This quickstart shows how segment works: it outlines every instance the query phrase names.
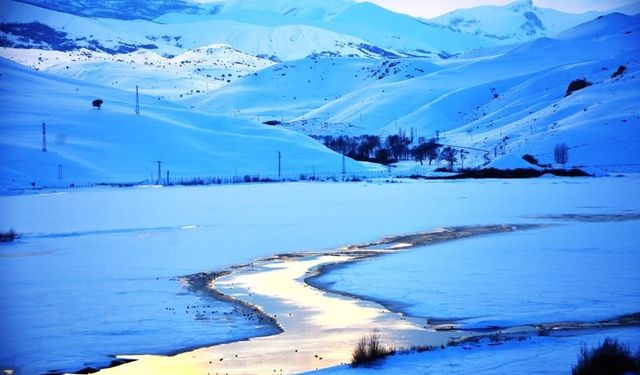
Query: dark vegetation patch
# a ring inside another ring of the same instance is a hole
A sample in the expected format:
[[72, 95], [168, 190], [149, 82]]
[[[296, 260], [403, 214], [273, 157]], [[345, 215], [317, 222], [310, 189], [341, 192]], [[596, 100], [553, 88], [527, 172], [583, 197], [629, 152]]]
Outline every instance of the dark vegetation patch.
[[372, 363], [388, 356], [394, 353], [393, 351], [387, 348], [382, 344], [380, 335], [376, 332], [374, 332], [361, 338], [356, 345], [353, 351], [351, 364], [355, 367]]
[[594, 348], [590, 349], [583, 347], [580, 352], [577, 362], [572, 368], [572, 375], [597, 375], [606, 374], [611, 375], [640, 374], [640, 352], [633, 353], [627, 345], [618, 341], [617, 339], [606, 338], [600, 345]]
[[577, 79], [572, 81], [568, 86], [565, 97], [570, 95], [574, 92], [585, 88], [592, 85], [591, 83], [586, 80], [587, 79], [581, 78], [583, 79]]
[[158, 47], [153, 44], [143, 44], [137, 45], [120, 42], [112, 47], [108, 47], [101, 44], [98, 40], [82, 38], [73, 39], [68, 33], [57, 30], [47, 25], [37, 22], [32, 22], [28, 23], [0, 23], [0, 47], [21, 48], [25, 49], [36, 48], [48, 50], [69, 51], [77, 50], [84, 48], [94, 51], [100, 51], [112, 54], [118, 54], [134, 52], [140, 49], [157, 49]]
[[7, 231], [0, 231], [0, 242], [12, 242], [18, 238], [20, 236], [13, 230], [15, 229], [10, 229]]
[[539, 165], [539, 161], [533, 155], [529, 154], [526, 154], [521, 158], [531, 164], [538, 166]]
[[611, 75], [611, 78], [615, 78], [623, 74], [627, 69], [628, 68], [624, 65], [620, 65], [616, 71]]
[[77, 45], [68, 37], [66, 32], [59, 31], [39, 22], [32, 22], [28, 23], [4, 23], [0, 24], [0, 31], [4, 34], [0, 38], [0, 47], [30, 48], [37, 47], [43, 48], [48, 47], [55, 47], [56, 50], [64, 51], [68, 51], [77, 49]]
[[[587, 177], [591, 175], [582, 170], [577, 168], [567, 169], [552, 169], [538, 170], [530, 168], [504, 169], [486, 168], [484, 169], [466, 169], [454, 175], [448, 176], [437, 176], [431, 177], [413, 176], [414, 179], [450, 180], [471, 178], [474, 179], [484, 179], [488, 178], [509, 179], [537, 178], [545, 174], [549, 174], [561, 177]], [[442, 172], [453, 172], [449, 169], [443, 168], [439, 168], [435, 171]]]

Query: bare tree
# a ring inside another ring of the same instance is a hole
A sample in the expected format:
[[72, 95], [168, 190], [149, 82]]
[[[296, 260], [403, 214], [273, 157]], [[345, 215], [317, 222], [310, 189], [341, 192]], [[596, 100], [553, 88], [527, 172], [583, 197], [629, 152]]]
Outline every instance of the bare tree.
[[563, 165], [567, 163], [569, 158], [569, 149], [566, 143], [560, 143], [555, 146], [554, 151], [554, 158], [555, 162], [559, 164], [563, 164]]
[[431, 138], [427, 143], [421, 141], [419, 145], [412, 149], [412, 153], [416, 161], [419, 161], [422, 166], [423, 164], [423, 160], [427, 159], [429, 161], [429, 165], [431, 165], [432, 161], [437, 158], [438, 154], [438, 148], [440, 146], [436, 143], [435, 139]]
[[408, 155], [409, 149], [410, 139], [402, 135], [391, 135], [386, 138], [385, 143], [390, 153], [394, 160], [399, 161], [404, 159], [405, 155]]
[[457, 160], [456, 156], [458, 151], [450, 147], [446, 147], [441, 151], [440, 155], [440, 159], [448, 162], [449, 164], [449, 169], [453, 169], [453, 165]]

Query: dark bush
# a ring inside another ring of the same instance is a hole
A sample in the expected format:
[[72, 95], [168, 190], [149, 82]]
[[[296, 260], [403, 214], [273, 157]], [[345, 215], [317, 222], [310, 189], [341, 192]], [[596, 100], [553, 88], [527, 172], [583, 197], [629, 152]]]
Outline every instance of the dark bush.
[[267, 120], [269, 121], [264, 121], [263, 124], [271, 126], [275, 126], [283, 124], [282, 123], [282, 122], [275, 120]]
[[436, 172], [452, 172], [452, 170], [448, 168], [444, 167], [440, 167], [433, 170]]
[[91, 105], [99, 110], [100, 110], [103, 103], [103, 100], [99, 99], [94, 99]]
[[566, 91], [566, 93], [565, 97], [576, 91], [583, 89], [591, 85], [592, 84], [585, 79], [576, 79], [570, 83]]
[[521, 158], [531, 164], [538, 166], [539, 165], [539, 161], [533, 155], [529, 154], [526, 154]]
[[612, 375], [635, 374], [640, 373], [640, 353], [632, 354], [628, 346], [619, 342], [615, 339], [606, 338], [603, 343], [597, 347], [592, 349], [582, 348], [578, 357], [577, 364], [572, 367], [572, 375]]
[[380, 335], [376, 331], [367, 336], [363, 336], [356, 345], [356, 346], [352, 354], [352, 366], [356, 367], [359, 365], [373, 362], [392, 354], [392, 351], [386, 348], [382, 345]]
[[11, 242], [18, 238], [18, 234], [12, 229], [11, 229], [7, 231], [0, 231], [0, 242]]
[[437, 177], [437, 179], [464, 179], [468, 178], [481, 179], [489, 178], [512, 179], [535, 178], [547, 173], [557, 176], [566, 177], [585, 177], [590, 176], [588, 173], [576, 168], [568, 170], [566, 169], [551, 169], [543, 171], [537, 170], [530, 168], [506, 169], [487, 168], [483, 169], [469, 169], [452, 176], [441, 177]]
[[621, 75], [626, 71], [627, 67], [624, 65], [620, 65], [616, 71], [612, 74], [611, 78], [615, 78]]

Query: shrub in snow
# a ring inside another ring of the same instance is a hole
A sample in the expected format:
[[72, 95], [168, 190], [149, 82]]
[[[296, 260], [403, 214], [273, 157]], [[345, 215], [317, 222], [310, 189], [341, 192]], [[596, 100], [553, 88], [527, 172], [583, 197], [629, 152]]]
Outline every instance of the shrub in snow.
[[269, 121], [264, 121], [263, 124], [271, 126], [275, 126], [283, 124], [279, 121], [275, 120], [267, 120]]
[[539, 161], [533, 155], [529, 154], [526, 154], [521, 158], [531, 164], [538, 166], [539, 165]]
[[576, 79], [570, 83], [566, 91], [566, 93], [565, 97], [576, 91], [583, 89], [591, 85], [592, 84], [585, 79]]
[[598, 375], [603, 374], [612, 375], [635, 374], [640, 373], [640, 353], [632, 354], [628, 346], [619, 342], [615, 339], [606, 338], [603, 343], [597, 347], [592, 349], [582, 348], [579, 355], [577, 364], [572, 367], [572, 375]]
[[627, 68], [625, 65], [620, 65], [617, 70], [612, 74], [611, 78], [615, 78], [621, 75], [625, 72]]
[[555, 146], [554, 151], [554, 159], [556, 163], [565, 165], [568, 161], [569, 155], [568, 147], [566, 143], [560, 143]]
[[352, 366], [356, 367], [361, 364], [370, 363], [389, 355], [393, 352], [382, 345], [380, 335], [376, 331], [367, 336], [363, 336], [356, 345], [356, 346], [352, 354]]
[[12, 229], [11, 229], [7, 231], [0, 231], [0, 242], [11, 242], [15, 240], [18, 236], [18, 234]]
[[94, 99], [91, 105], [99, 110], [100, 110], [103, 103], [103, 100], [99, 99]]

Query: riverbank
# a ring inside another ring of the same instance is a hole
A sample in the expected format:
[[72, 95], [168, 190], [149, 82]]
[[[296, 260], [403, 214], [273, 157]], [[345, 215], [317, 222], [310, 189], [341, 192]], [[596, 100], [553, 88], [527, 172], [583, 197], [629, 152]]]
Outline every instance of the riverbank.
[[[638, 326], [638, 314], [600, 321], [541, 321], [536, 323], [511, 326], [496, 326], [461, 329], [455, 318], [435, 319], [408, 315], [398, 303], [381, 300], [372, 301], [357, 294], [343, 291], [318, 281], [329, 273], [340, 270], [348, 273], [349, 268], [373, 259], [383, 262], [387, 255], [425, 251], [429, 245], [441, 244], [454, 245], [456, 240], [479, 238], [491, 239], [511, 233], [544, 228], [549, 226], [528, 224], [446, 228], [414, 234], [390, 237], [360, 245], [346, 246], [341, 251], [323, 254], [309, 253], [284, 254], [263, 259], [216, 274], [199, 274], [191, 278], [202, 281], [193, 284], [222, 298], [241, 304], [253, 311], [248, 314], [265, 316], [283, 332], [275, 335], [199, 349], [172, 357], [126, 356], [120, 358], [137, 361], [116, 368], [102, 371], [106, 374], [129, 374], [150, 372], [166, 374], [184, 367], [205, 373], [297, 373], [349, 363], [354, 344], [360, 337], [374, 330], [380, 334], [386, 346], [400, 352], [413, 348], [433, 348], [439, 351], [451, 346], [477, 346], [483, 337], [499, 344], [514, 341], [527, 341], [534, 337], [556, 335], [560, 332], [577, 335], [597, 329]], [[601, 220], [619, 221], [625, 219], [619, 215], [601, 216]]]

